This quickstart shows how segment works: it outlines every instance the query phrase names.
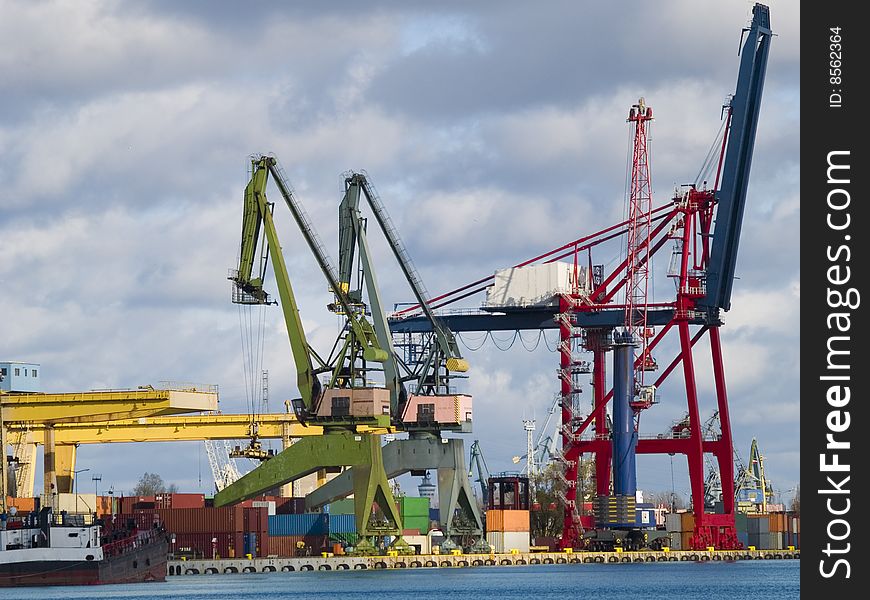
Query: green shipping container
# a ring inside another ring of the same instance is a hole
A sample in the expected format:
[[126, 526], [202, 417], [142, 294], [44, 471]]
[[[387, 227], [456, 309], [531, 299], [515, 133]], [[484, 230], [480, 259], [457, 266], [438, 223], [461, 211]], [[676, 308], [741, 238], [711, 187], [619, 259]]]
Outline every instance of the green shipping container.
[[400, 512], [403, 517], [425, 516], [428, 520], [429, 512], [429, 498], [408, 497], [407, 496], [398, 498]]
[[424, 536], [429, 530], [430, 521], [428, 515], [424, 517], [418, 516], [408, 516], [402, 518], [404, 529], [419, 529]]
[[344, 499], [338, 500], [329, 504], [329, 514], [354, 514], [354, 501], [353, 497], [348, 499]]

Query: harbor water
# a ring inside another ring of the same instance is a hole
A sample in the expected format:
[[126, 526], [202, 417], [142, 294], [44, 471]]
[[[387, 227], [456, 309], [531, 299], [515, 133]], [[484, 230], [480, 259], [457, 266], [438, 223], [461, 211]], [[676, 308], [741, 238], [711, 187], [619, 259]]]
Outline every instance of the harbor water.
[[301, 572], [219, 575], [177, 576], [160, 583], [102, 586], [0, 589], [0, 599], [47, 600], [123, 599], [128, 600], [221, 600], [343, 599], [399, 600], [448, 599], [560, 599], [579, 597], [607, 597], [680, 600], [759, 600], [800, 598], [799, 560], [754, 560], [731, 562], [680, 562], [633, 564], [580, 564], [434, 569]]

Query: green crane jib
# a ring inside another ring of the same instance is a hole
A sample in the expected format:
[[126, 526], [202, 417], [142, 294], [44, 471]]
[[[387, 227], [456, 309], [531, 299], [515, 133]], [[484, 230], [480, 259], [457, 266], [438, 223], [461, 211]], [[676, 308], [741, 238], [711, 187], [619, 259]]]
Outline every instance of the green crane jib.
[[[269, 257], [271, 258], [297, 373], [297, 381], [301, 399], [292, 403], [300, 422], [329, 420], [336, 426], [344, 424], [354, 426], [362, 416], [371, 425], [384, 426], [382, 416], [388, 416], [389, 407], [381, 404], [376, 389], [365, 389], [356, 394], [351, 391], [336, 393], [336, 388], [353, 389], [356, 382], [365, 381], [366, 362], [385, 363], [390, 359], [390, 352], [382, 348], [373, 327], [360, 312], [341, 285], [308, 218], [279, 169], [275, 157], [260, 156], [252, 160], [253, 171], [251, 179], [246, 187], [239, 268], [230, 278], [235, 284], [233, 302], [248, 304], [264, 304], [271, 301], [262, 286]], [[311, 250], [347, 320], [347, 331], [336, 355], [325, 361], [308, 345], [275, 228], [272, 214], [273, 206], [266, 198], [266, 187], [270, 173]], [[331, 371], [330, 381], [325, 391], [319, 382], [317, 374]], [[253, 269], [258, 246], [262, 248], [258, 274], [254, 278]], [[266, 245], [260, 244], [261, 230], [265, 231]]]
[[[383, 204], [366, 174], [350, 172], [345, 178], [345, 193], [339, 209], [339, 278], [343, 287], [350, 290], [354, 274], [354, 250], [359, 246], [362, 278], [366, 281], [375, 329], [382, 346], [390, 348], [391, 358], [384, 365], [388, 388], [392, 390], [392, 408], [396, 425], [406, 430], [429, 431], [453, 430], [470, 431], [471, 397], [463, 395], [458, 396], [449, 392], [450, 372], [462, 373], [468, 371], [468, 363], [463, 359], [454, 335], [433, 313], [428, 302], [428, 292]], [[365, 198], [408, 283], [432, 326], [432, 332], [418, 369], [413, 370], [402, 362], [406, 375], [399, 374], [399, 361], [394, 352], [392, 338], [374, 278], [374, 270], [368, 251], [365, 223], [359, 205], [361, 195]], [[416, 381], [416, 394], [408, 398], [403, 384], [409, 381]], [[354, 300], [362, 303], [362, 288], [348, 292]]]

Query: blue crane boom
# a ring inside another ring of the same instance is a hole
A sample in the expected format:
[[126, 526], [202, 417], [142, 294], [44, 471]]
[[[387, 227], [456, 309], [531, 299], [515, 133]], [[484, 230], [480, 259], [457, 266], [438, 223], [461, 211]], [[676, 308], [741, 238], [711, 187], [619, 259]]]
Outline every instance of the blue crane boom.
[[771, 37], [769, 7], [757, 3], [753, 9], [753, 19], [742, 47], [737, 87], [730, 104], [731, 123], [728, 143], [724, 160], [721, 187], [716, 193], [717, 211], [710, 258], [707, 269], [706, 295], [699, 303], [707, 308], [713, 317], [720, 310], [730, 310], [732, 289], [736, 265], [737, 253], [747, 195], [748, 183]]

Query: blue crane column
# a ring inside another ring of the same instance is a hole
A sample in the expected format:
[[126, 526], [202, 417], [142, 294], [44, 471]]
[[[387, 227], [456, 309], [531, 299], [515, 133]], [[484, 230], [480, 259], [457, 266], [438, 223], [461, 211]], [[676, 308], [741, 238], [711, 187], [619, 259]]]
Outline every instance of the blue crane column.
[[615, 333], [613, 345], [614, 380], [613, 385], [612, 462], [613, 489], [611, 495], [597, 497], [596, 525], [600, 527], [619, 528], [636, 526], [636, 460], [637, 434], [634, 424], [634, 412], [631, 405], [634, 395], [634, 350], [635, 344], [630, 333]]

